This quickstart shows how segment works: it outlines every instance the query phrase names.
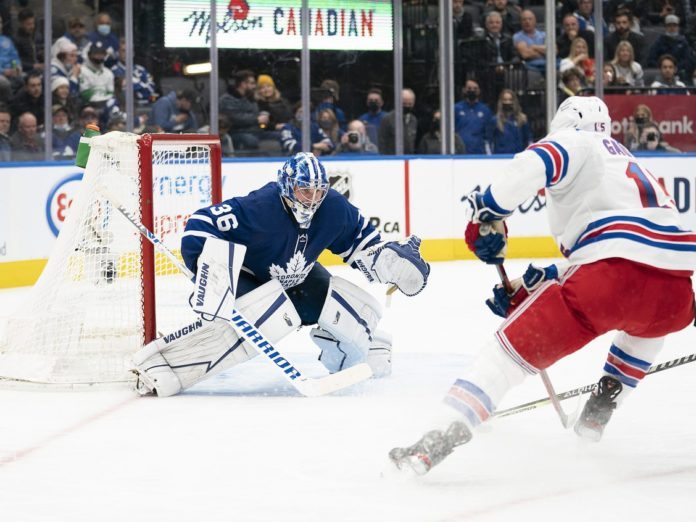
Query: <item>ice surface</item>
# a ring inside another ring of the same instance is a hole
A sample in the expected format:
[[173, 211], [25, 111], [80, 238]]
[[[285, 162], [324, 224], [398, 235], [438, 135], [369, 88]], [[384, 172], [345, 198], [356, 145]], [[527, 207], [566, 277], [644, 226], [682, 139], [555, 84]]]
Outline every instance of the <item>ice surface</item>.
[[[414, 442], [429, 426], [426, 422], [453, 380], [491, 335], [499, 320], [482, 305], [497, 277], [496, 271], [477, 262], [434, 263], [429, 288], [412, 299], [396, 293], [381, 325], [395, 334], [394, 373], [390, 378], [368, 382], [329, 397], [302, 398], [260, 357], [202, 384], [182, 395], [167, 399], [139, 398], [129, 391], [50, 392], [0, 389], [0, 521], [19, 521], [442, 521], [682, 521], [696, 519], [696, 379], [696, 363], [649, 376], [615, 415], [600, 444], [582, 444], [570, 430], [563, 430], [551, 406], [499, 420], [423, 478], [408, 480], [385, 472], [389, 448]], [[611, 339], [602, 338], [548, 370], [558, 392], [597, 380]], [[323, 374], [305, 329], [281, 344], [312, 374]], [[696, 329], [690, 328], [668, 339], [659, 362], [696, 350]], [[507, 396], [502, 408], [545, 396], [539, 378], [530, 378]], [[0, 291], [0, 314], [5, 313], [26, 293], [21, 290]], [[506, 264], [511, 277], [522, 272], [527, 263], [513, 260]], [[362, 284], [359, 273], [342, 267], [331, 270]], [[383, 301], [384, 287], [365, 286]]]

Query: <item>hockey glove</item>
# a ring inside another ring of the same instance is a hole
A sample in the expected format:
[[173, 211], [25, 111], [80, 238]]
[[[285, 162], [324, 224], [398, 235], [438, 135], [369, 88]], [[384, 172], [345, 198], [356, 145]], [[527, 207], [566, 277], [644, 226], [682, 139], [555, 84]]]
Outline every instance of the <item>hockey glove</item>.
[[512, 211], [505, 210], [498, 205], [492, 195], [490, 187], [483, 192], [475, 191], [468, 194], [463, 200], [465, 207], [465, 213], [467, 221], [474, 223], [488, 223], [503, 220], [511, 215]]
[[544, 268], [530, 264], [522, 277], [511, 281], [514, 290], [512, 294], [508, 294], [502, 284], [496, 285], [493, 289], [493, 297], [486, 300], [486, 304], [493, 313], [501, 317], [506, 318], [532, 293], [540, 287], [546, 281], [558, 279], [558, 272], [557, 268], [554, 264]]
[[387, 284], [395, 284], [401, 292], [409, 296], [416, 295], [426, 286], [430, 271], [430, 265], [421, 257], [419, 249], [422, 240], [416, 236], [410, 236], [400, 241], [392, 241], [375, 245], [357, 254], [352, 265], [361, 270], [370, 282], [376, 281]]
[[465, 240], [469, 249], [480, 259], [488, 264], [499, 264], [503, 263], [506, 253], [507, 239], [507, 225], [502, 221], [495, 221], [490, 223], [476, 224], [472, 222], [468, 223], [465, 233]]

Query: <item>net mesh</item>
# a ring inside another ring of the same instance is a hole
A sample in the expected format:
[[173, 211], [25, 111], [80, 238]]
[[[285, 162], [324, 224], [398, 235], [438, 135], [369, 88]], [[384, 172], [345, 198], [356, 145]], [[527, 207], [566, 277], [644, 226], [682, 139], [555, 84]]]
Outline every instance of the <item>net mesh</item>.
[[[93, 139], [88, 166], [47, 264], [25, 303], [7, 319], [4, 339], [0, 339], [0, 378], [41, 383], [76, 384], [126, 382], [133, 379], [129, 370], [129, 356], [144, 344], [143, 278], [140, 234], [102, 193], [106, 193], [140, 221], [140, 171], [138, 147], [139, 136], [125, 133], [110, 133]], [[191, 212], [210, 203], [211, 185], [210, 147], [206, 145], [173, 144], [154, 141], [152, 145], [154, 231], [170, 249], [177, 253], [185, 222]], [[164, 333], [190, 321], [193, 313], [187, 305], [190, 284], [164, 256], [155, 255], [156, 328]]]

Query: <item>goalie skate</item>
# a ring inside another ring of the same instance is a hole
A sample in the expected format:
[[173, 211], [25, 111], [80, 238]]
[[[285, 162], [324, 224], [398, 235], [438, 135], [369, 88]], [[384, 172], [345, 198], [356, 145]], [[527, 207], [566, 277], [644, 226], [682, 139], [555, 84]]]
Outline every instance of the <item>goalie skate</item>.
[[472, 434], [468, 427], [462, 422], [457, 421], [452, 423], [444, 432], [440, 430], [433, 430], [428, 432], [417, 442], [413, 445], [405, 448], [394, 448], [389, 453], [389, 458], [399, 470], [410, 469], [418, 475], [423, 475], [444, 460], [448, 455], [452, 453], [455, 447], [465, 444], [471, 440]]

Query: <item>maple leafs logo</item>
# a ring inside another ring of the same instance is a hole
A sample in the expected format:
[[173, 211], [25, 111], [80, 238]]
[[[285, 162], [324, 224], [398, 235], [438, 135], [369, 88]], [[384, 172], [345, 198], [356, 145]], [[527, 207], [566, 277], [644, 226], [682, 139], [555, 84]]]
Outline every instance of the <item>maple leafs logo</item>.
[[301, 283], [307, 276], [315, 263], [313, 262], [308, 265], [305, 257], [303, 253], [298, 250], [287, 263], [285, 269], [273, 263], [269, 269], [271, 277], [279, 280], [284, 289], [293, 287]]

